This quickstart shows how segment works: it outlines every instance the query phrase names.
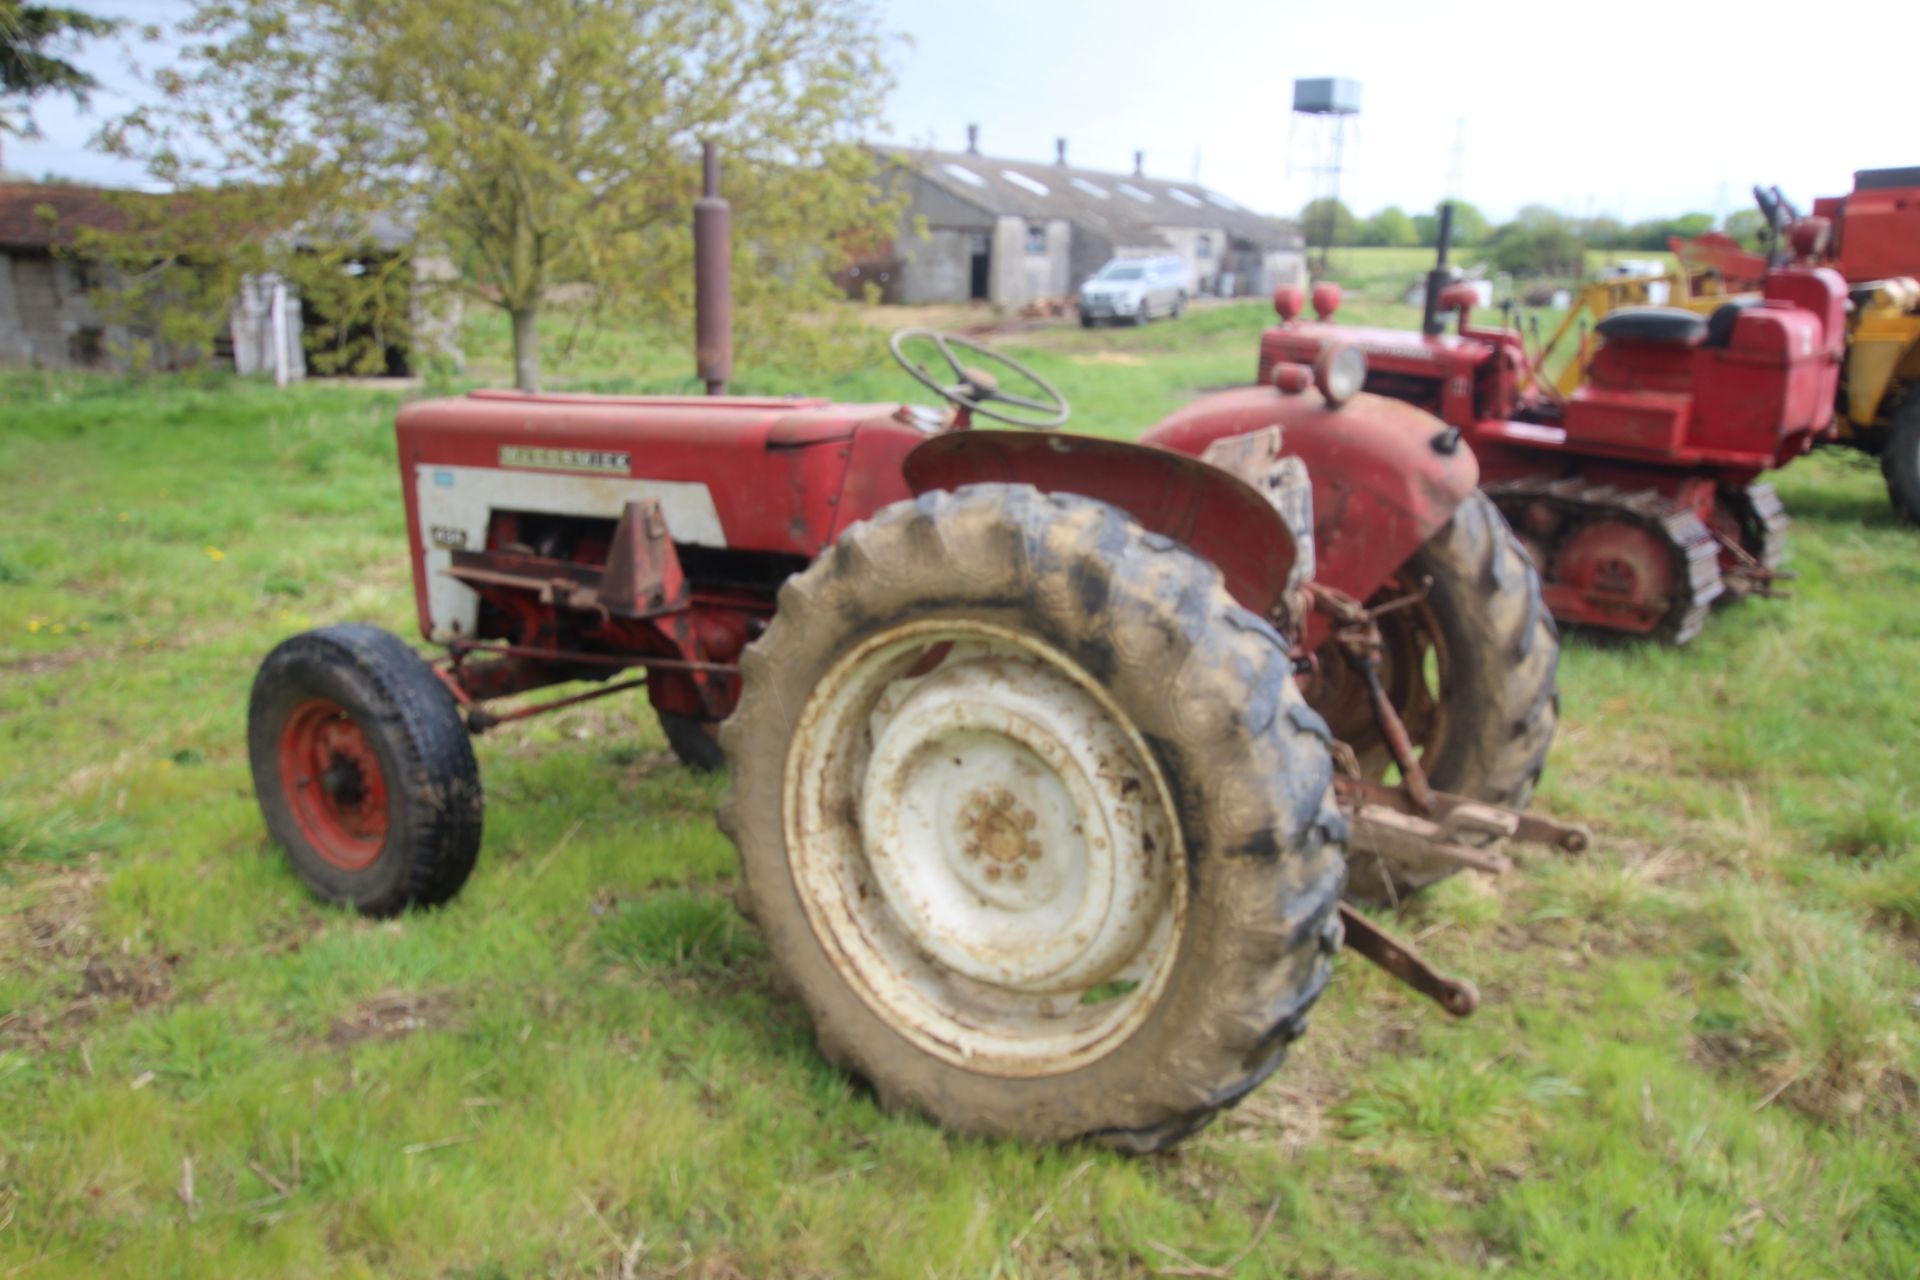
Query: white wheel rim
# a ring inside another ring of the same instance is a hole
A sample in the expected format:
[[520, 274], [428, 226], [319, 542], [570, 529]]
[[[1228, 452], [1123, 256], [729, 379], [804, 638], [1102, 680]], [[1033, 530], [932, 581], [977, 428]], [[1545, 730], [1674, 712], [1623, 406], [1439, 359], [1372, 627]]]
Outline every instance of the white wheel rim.
[[1167, 981], [1185, 910], [1184, 853], [1168, 789], [1138, 733], [1092, 678], [1068, 657], [1027, 635], [975, 621], [931, 620], [898, 627], [863, 643], [837, 661], [807, 700], [787, 756], [784, 799], [788, 856], [796, 887], [815, 934], [849, 984], [872, 1010], [924, 1050], [977, 1072], [1027, 1077], [1068, 1071], [1111, 1051], [1147, 1017]]

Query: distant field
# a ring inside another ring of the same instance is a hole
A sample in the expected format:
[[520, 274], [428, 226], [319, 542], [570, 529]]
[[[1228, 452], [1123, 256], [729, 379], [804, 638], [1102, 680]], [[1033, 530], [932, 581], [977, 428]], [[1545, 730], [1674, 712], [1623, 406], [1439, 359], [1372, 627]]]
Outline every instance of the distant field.
[[[356, 618], [413, 633], [391, 424], [399, 396], [378, 389], [0, 376], [0, 1276], [1059, 1276], [1885, 1278], [1920, 1276], [1920, 534], [1895, 526], [1871, 464], [1838, 454], [1797, 463], [1778, 478], [1795, 524], [1796, 598], [1728, 608], [1687, 651], [1565, 641], [1562, 727], [1539, 804], [1599, 830], [1599, 849], [1582, 860], [1535, 859], [1504, 883], [1461, 877], [1402, 911], [1394, 925], [1485, 992], [1481, 1013], [1458, 1023], [1348, 958], [1290, 1062], [1243, 1105], [1175, 1154], [1155, 1159], [955, 1138], [912, 1116], [889, 1116], [815, 1054], [804, 1016], [778, 992], [758, 937], [726, 904], [735, 858], [710, 818], [722, 785], [675, 768], [643, 703], [600, 702], [486, 736], [477, 747], [489, 792], [486, 845], [474, 880], [447, 910], [376, 924], [315, 905], [264, 838], [244, 762], [244, 706], [255, 662], [286, 634]], [[1130, 436], [1204, 387], [1248, 380], [1264, 309], [1249, 302], [1134, 331], [1052, 328], [1008, 343], [1061, 385], [1085, 429]], [[692, 385], [683, 343], [622, 333], [582, 348], [555, 384], [679, 391]], [[831, 381], [748, 370], [739, 389], [895, 400], [908, 389], [874, 337], [856, 370]], [[499, 377], [505, 327], [477, 327], [475, 378]], [[1378, 280], [1422, 262], [1358, 258]]]

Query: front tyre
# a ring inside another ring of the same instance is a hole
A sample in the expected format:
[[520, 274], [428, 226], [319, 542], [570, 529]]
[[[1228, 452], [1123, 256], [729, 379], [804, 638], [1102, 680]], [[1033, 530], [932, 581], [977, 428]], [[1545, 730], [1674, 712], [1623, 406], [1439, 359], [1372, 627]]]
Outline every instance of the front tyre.
[[711, 773], [725, 769], [726, 757], [719, 744], [717, 724], [660, 710], [658, 717], [671, 752], [682, 765], [696, 772]]
[[1156, 1150], [1189, 1134], [1273, 1072], [1327, 979], [1344, 868], [1344, 824], [1332, 802], [1325, 726], [1296, 693], [1285, 645], [1265, 623], [1233, 605], [1215, 568], [1104, 503], [1017, 486], [979, 485], [896, 504], [854, 528], [781, 591], [775, 622], [743, 656], [743, 698], [722, 732], [733, 776], [721, 823], [742, 854], [742, 902], [811, 1015], [824, 1056], [870, 1081], [886, 1104], [917, 1108], [955, 1130], [1049, 1140], [1089, 1136], [1132, 1151]]
[[[1557, 630], [1541, 596], [1537, 572], [1491, 500], [1476, 490], [1371, 600], [1374, 608], [1414, 592], [1425, 578], [1433, 582], [1423, 601], [1381, 616], [1382, 684], [1406, 727], [1432, 786], [1480, 801], [1524, 809], [1542, 769], [1557, 725]], [[1327, 718], [1335, 737], [1353, 747], [1364, 775], [1379, 781], [1390, 776], [1394, 760], [1372, 717], [1366, 690], [1331, 644], [1319, 654], [1319, 673], [1308, 692], [1308, 701]], [[1353, 855], [1348, 896], [1372, 904], [1398, 901], [1455, 872], [1458, 864], [1442, 861], [1387, 864], [1372, 854]]]
[[320, 898], [376, 917], [443, 902], [458, 892], [474, 866], [482, 834], [482, 794], [472, 747], [453, 697], [428, 665], [395, 635], [365, 624], [343, 624], [303, 633], [275, 647], [257, 672], [249, 704], [248, 749], [256, 796], [269, 831], [284, 848], [295, 871]]
[[1920, 524], [1920, 391], [1907, 394], [1903, 403], [1893, 416], [1881, 458], [1882, 468], [1890, 499], [1898, 513], [1908, 522]]

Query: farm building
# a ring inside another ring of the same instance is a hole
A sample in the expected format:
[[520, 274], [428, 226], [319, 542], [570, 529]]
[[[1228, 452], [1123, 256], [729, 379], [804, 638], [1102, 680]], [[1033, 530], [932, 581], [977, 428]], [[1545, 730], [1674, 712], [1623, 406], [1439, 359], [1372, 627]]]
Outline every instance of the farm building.
[[125, 226], [123, 215], [96, 189], [62, 184], [0, 183], [0, 362], [56, 367], [103, 367], [111, 362], [110, 349], [124, 344], [129, 335], [106, 323], [90, 299], [90, 292], [100, 284], [95, 267], [71, 253], [75, 227], [84, 225], [115, 229]]
[[[152, 335], [134, 331], [104, 314], [95, 301], [96, 291], [113, 288], [116, 267], [91, 259], [76, 247], [82, 228], [116, 232], [128, 229], [129, 218], [113, 192], [91, 187], [53, 183], [0, 182], [0, 362], [59, 368], [120, 368], [134, 342]], [[267, 275], [245, 277], [232, 304], [226, 330], [215, 342], [211, 357], [243, 374], [273, 373], [284, 378], [303, 378], [310, 366], [327, 367], [327, 344], [367, 340], [372, 320], [360, 315], [328, 316], [319, 300], [302, 298], [286, 281]], [[401, 310], [408, 314], [406, 334], [373, 334], [384, 350], [384, 373], [412, 373], [419, 354], [444, 353], [457, 361], [458, 298], [448, 293], [427, 296], [416, 288], [410, 302], [403, 294]], [[378, 222], [364, 237], [366, 258], [410, 257], [408, 280], [445, 279], [450, 269], [442, 260], [414, 255], [409, 236], [389, 219]], [[206, 352], [159, 350], [149, 356], [162, 369], [191, 363]], [[364, 269], [367, 263], [357, 258], [347, 265]]]
[[1147, 177], [1137, 152], [1134, 173], [1123, 175], [1070, 167], [1063, 139], [1054, 164], [992, 158], [969, 151], [896, 150], [884, 153], [892, 182], [904, 184], [908, 202], [889, 257], [862, 264], [862, 275], [881, 286], [885, 301], [912, 303], [983, 301], [1009, 307], [1068, 294], [1113, 257], [1178, 256], [1189, 265], [1193, 294], [1256, 295], [1306, 278], [1303, 239], [1291, 224], [1258, 214], [1201, 185]]

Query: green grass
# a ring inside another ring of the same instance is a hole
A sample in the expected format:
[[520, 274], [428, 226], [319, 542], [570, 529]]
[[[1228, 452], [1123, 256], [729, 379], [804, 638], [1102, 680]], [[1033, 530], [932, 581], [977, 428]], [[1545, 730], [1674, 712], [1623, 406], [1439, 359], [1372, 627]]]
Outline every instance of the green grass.
[[[1920, 952], [1920, 536], [1894, 525], [1872, 466], [1845, 455], [1800, 461], [1777, 479], [1796, 522], [1797, 597], [1727, 609], [1683, 652], [1567, 639], [1562, 728], [1540, 804], [1600, 830], [1600, 849], [1580, 861], [1537, 858], [1501, 884], [1456, 880], [1412, 905], [1396, 925], [1484, 990], [1481, 1013], [1456, 1023], [1350, 958], [1283, 1072], [1196, 1140], [1161, 1159], [960, 1139], [878, 1106], [816, 1056], [804, 1017], [780, 993], [757, 935], [727, 905], [734, 855], [710, 820], [722, 784], [674, 768], [642, 703], [597, 702], [489, 735], [477, 745], [489, 791], [487, 840], [476, 876], [450, 909], [378, 924], [315, 905], [264, 838], [244, 763], [244, 703], [255, 662], [287, 633], [353, 618], [412, 632], [388, 391], [14, 376], [0, 386], [0, 957], [0, 1276], [308, 1275], [1036, 1276], [1233, 1273], [1250, 1276], [1896, 1277], [1920, 1274], [1915, 958]], [[1048, 329], [1008, 344], [1061, 384], [1081, 428], [1130, 435], [1202, 387], [1247, 379], [1263, 310], [1245, 304], [1139, 330]], [[557, 383], [681, 390], [691, 373], [673, 349], [622, 336], [588, 352]], [[740, 387], [892, 400], [906, 389], [876, 345], [869, 361], [823, 388], [787, 374], [746, 375]], [[497, 328], [480, 327], [480, 373], [504, 350]]]

